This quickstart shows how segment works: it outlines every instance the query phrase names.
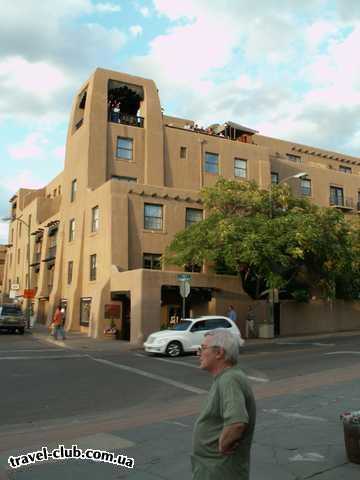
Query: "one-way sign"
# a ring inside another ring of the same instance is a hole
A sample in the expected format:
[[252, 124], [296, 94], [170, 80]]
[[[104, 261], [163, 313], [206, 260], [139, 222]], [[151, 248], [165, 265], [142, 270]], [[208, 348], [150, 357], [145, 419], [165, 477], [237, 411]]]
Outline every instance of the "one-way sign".
[[183, 273], [178, 275], [177, 276], [177, 280], [183, 282], [187, 282], [191, 281], [192, 277], [190, 274]]

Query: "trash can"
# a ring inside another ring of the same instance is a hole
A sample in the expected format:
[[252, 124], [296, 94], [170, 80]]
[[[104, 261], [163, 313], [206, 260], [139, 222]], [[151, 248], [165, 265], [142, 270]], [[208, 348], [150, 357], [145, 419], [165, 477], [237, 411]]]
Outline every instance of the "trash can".
[[340, 415], [343, 422], [344, 432], [344, 437], [345, 445], [347, 456], [350, 462], [360, 464], [360, 412], [354, 412]]

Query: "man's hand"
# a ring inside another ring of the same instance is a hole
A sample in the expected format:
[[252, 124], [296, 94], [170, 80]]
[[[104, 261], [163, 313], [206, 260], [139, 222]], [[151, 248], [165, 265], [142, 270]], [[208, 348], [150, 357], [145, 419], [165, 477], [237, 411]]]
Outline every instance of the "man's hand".
[[234, 453], [239, 445], [242, 435], [246, 428], [246, 424], [240, 423], [235, 423], [224, 428], [219, 439], [219, 452], [224, 455], [230, 455]]

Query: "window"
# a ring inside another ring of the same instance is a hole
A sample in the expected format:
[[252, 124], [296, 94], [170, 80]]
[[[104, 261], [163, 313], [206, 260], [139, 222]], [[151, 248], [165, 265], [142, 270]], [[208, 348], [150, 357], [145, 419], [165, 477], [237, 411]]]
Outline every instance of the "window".
[[21, 238], [22, 227], [22, 223], [21, 221], [17, 222], [19, 223], [18, 232], [19, 238]]
[[85, 326], [89, 326], [90, 321], [91, 303], [92, 298], [86, 297], [88, 298], [81, 298], [80, 301], [80, 325]]
[[340, 187], [330, 186], [330, 205], [333, 205], [344, 206], [344, 199], [343, 188]]
[[56, 248], [57, 238], [57, 234], [50, 236], [49, 245], [49, 249], [48, 258], [55, 258], [56, 254]]
[[72, 282], [73, 270], [73, 261], [69, 261], [68, 264], [67, 279], [67, 283], [69, 286]]
[[91, 256], [90, 254], [90, 281], [94, 281], [96, 280], [97, 260], [97, 256], [96, 254], [92, 254]]
[[207, 329], [206, 322], [205, 320], [201, 320], [193, 324], [193, 325], [190, 330], [192, 332], [206, 331]]
[[215, 173], [215, 174], [219, 173], [219, 164], [218, 166], [219, 155], [214, 153], [205, 152], [205, 172], [211, 173]]
[[11, 232], [11, 243], [13, 243], [14, 235], [14, 230], [12, 227]]
[[129, 161], [132, 160], [133, 152], [133, 140], [130, 138], [117, 137], [117, 155], [116, 153], [117, 158], [119, 158], [124, 159]]
[[61, 187], [59, 184], [58, 189], [58, 195], [61, 195]]
[[53, 192], [53, 197], [56, 197], [57, 191], [57, 189], [54, 189]]
[[271, 172], [271, 184], [275, 185], [279, 183], [279, 174], [276, 172]]
[[184, 270], [186, 272], [201, 273], [202, 271], [202, 265], [194, 263], [189, 264], [185, 265]]
[[351, 174], [352, 172], [352, 168], [350, 167], [345, 166], [341, 165], [339, 167], [339, 171], [344, 173]]
[[186, 159], [187, 157], [187, 147], [183, 146], [181, 146], [180, 149], [180, 158], [182, 159]]
[[96, 206], [92, 208], [91, 221], [91, 232], [97, 232], [99, 229], [99, 208], [100, 207]]
[[312, 192], [311, 183], [311, 179], [305, 178], [301, 178], [300, 183], [300, 189], [301, 195], [306, 196], [311, 196]]
[[75, 238], [75, 219], [71, 219], [69, 223], [69, 242], [73, 241]]
[[71, 184], [71, 196], [70, 200], [71, 202], [75, 201], [77, 189], [77, 181], [78, 180], [74, 179]]
[[162, 205], [150, 204], [144, 204], [144, 228], [151, 230], [163, 230], [163, 209]]
[[185, 226], [188, 227], [203, 220], [203, 210], [199, 209], [190, 208], [186, 208], [186, 217]]
[[292, 154], [286, 154], [287, 159], [294, 162], [298, 163], [302, 163], [302, 160], [300, 156]]
[[160, 270], [161, 270], [161, 254], [157, 254], [145, 253], [143, 255], [143, 268], [147, 269]]
[[209, 330], [215, 329], [218, 328], [231, 328], [231, 326], [232, 326], [230, 322], [224, 319], [209, 319], [207, 320], [206, 321], [206, 329]]
[[236, 158], [235, 157], [234, 164], [234, 176], [237, 177], [246, 178], [247, 176], [247, 160]]
[[20, 262], [20, 258], [21, 252], [20, 254], [20, 249], [18, 249], [17, 254], [17, 261], [18, 265]]
[[[357, 210], [360, 211], [360, 191], [358, 191], [357, 204]], [[11, 261], [10, 262], [11, 264]]]

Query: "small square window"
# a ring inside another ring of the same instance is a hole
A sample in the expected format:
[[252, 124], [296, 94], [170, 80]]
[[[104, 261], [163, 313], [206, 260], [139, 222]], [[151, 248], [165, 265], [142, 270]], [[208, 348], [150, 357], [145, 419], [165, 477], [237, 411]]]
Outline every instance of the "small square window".
[[96, 254], [92, 254], [91, 256], [90, 254], [90, 281], [94, 281], [96, 280], [97, 268], [97, 256]]
[[70, 200], [71, 202], [75, 201], [77, 189], [77, 181], [78, 180], [74, 179], [71, 184], [71, 191]]
[[347, 166], [340, 165], [339, 167], [339, 171], [344, 173], [351, 174], [352, 172], [352, 168]]
[[161, 254], [157, 254], [145, 253], [143, 255], [143, 268], [146, 269], [161, 270]]
[[205, 172], [218, 174], [219, 172], [219, 155], [215, 153], [205, 152]]
[[75, 219], [71, 219], [69, 223], [69, 242], [73, 241], [75, 238]]
[[96, 206], [92, 208], [91, 217], [91, 232], [97, 232], [99, 229], [99, 208], [100, 207]]
[[118, 159], [119, 158], [129, 161], [133, 160], [133, 140], [130, 138], [117, 137], [117, 153], [116, 155]]
[[234, 160], [234, 176], [236, 177], [247, 178], [247, 160], [236, 158]]
[[150, 204], [144, 204], [144, 228], [151, 230], [163, 230], [163, 209], [162, 205]]
[[73, 261], [69, 261], [68, 264], [67, 281], [67, 282], [69, 286], [72, 282], [73, 270]]
[[182, 159], [186, 159], [187, 157], [187, 147], [183, 146], [181, 146], [180, 149], [180, 158]]
[[188, 227], [203, 220], [203, 210], [200, 209], [186, 208], [186, 213], [185, 226]]
[[276, 172], [271, 172], [271, 184], [276, 185], [279, 183], [279, 174]]

